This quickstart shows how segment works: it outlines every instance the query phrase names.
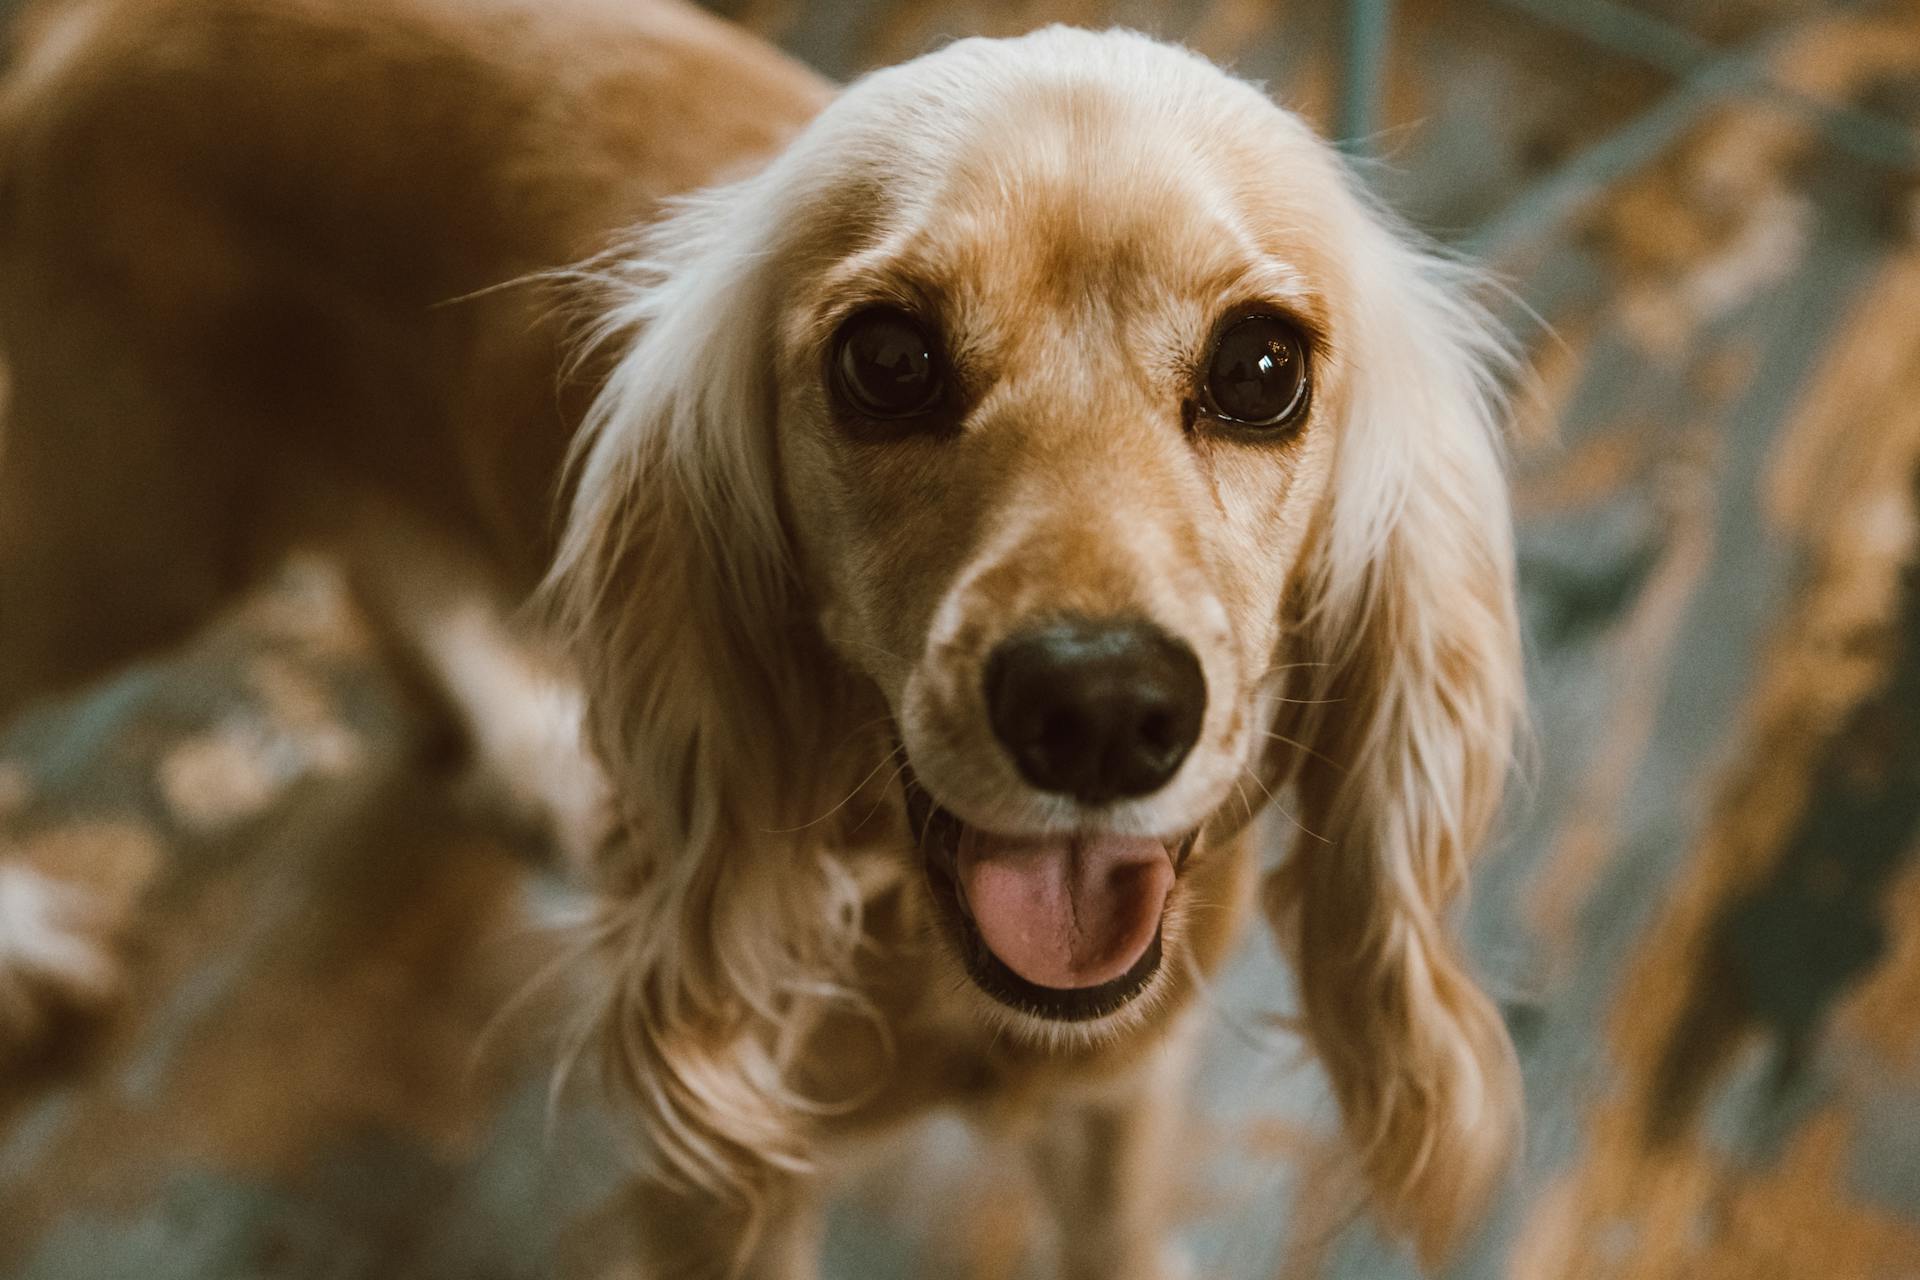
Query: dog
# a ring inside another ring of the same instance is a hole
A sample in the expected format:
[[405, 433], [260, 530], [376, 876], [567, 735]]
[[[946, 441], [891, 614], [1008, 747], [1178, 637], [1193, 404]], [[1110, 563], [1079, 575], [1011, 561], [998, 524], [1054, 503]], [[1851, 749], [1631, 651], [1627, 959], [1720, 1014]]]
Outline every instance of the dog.
[[[1383, 212], [1304, 122], [1198, 56], [1137, 34], [1050, 28], [1010, 41], [963, 40], [839, 90], [718, 20], [664, 0], [74, 0], [30, 12], [0, 102], [0, 333], [11, 384], [0, 472], [0, 707], [79, 680], [175, 636], [300, 539], [333, 547], [390, 647], [554, 822], [595, 883], [591, 1041], [642, 1127], [652, 1159], [632, 1206], [646, 1276], [808, 1275], [821, 1168], [849, 1144], [938, 1107], [958, 1107], [1014, 1133], [1074, 1244], [1071, 1277], [1164, 1278], [1169, 1172], [1198, 992], [1255, 913], [1268, 918], [1297, 966], [1302, 1020], [1383, 1221], [1440, 1260], [1496, 1184], [1514, 1136], [1519, 1084], [1507, 1033], [1450, 936], [1446, 912], [1497, 810], [1523, 696], [1501, 441], [1503, 340], [1473, 299], [1475, 278]], [[550, 625], [524, 680], [473, 662], [528, 597]], [[1298, 832], [1286, 861], [1262, 874], [1256, 818], [1280, 792]]]

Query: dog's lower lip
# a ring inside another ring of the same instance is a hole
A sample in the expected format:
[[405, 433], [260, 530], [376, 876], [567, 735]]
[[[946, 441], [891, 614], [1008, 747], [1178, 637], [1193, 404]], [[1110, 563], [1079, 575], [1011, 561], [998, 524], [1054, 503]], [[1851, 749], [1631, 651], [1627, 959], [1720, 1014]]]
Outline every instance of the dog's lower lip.
[[[987, 995], [1021, 1012], [1054, 1021], [1091, 1021], [1113, 1014], [1142, 993], [1156, 976], [1162, 957], [1164, 921], [1133, 966], [1120, 976], [1098, 986], [1083, 988], [1042, 987], [1016, 973], [985, 943], [960, 882], [957, 866], [960, 839], [968, 829], [963, 820], [937, 803], [907, 767], [902, 774], [908, 816], [936, 900], [944, 906], [969, 976]], [[1182, 837], [1164, 842], [1177, 877], [1197, 842], [1198, 828]]]

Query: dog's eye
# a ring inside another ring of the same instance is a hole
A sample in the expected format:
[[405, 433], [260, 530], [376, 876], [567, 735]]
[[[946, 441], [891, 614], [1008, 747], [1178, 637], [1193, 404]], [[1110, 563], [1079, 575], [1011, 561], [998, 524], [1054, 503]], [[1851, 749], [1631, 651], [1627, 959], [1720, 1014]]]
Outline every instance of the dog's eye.
[[1289, 425], [1301, 416], [1310, 398], [1306, 343], [1295, 325], [1272, 315], [1255, 315], [1240, 320], [1227, 327], [1216, 340], [1207, 370], [1204, 391], [1208, 412], [1221, 419], [1248, 426], [1275, 427]]
[[899, 310], [880, 308], [860, 312], [849, 319], [837, 333], [831, 366], [841, 394], [855, 411], [874, 418], [904, 418], [924, 413], [934, 406], [944, 391], [940, 359], [934, 342], [917, 320]]

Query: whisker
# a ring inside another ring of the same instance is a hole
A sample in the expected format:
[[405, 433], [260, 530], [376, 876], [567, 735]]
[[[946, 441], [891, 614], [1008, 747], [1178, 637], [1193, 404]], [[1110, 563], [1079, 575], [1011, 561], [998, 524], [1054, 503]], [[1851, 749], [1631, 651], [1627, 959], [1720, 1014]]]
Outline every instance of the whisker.
[[1339, 772], [1344, 773], [1348, 771], [1345, 766], [1304, 743], [1276, 731], [1265, 730], [1265, 736], [1297, 749], [1319, 760]]
[[1275, 802], [1273, 806], [1274, 810], [1279, 813], [1299, 832], [1310, 839], [1325, 846], [1332, 847], [1332, 841], [1307, 827], [1300, 819], [1285, 807]]
[[1284, 663], [1275, 664], [1264, 669], [1257, 678], [1255, 682], [1267, 680], [1273, 676], [1291, 670], [1307, 668], [1322, 668], [1332, 665], [1328, 662], [1313, 660], [1298, 660]]
[[893, 719], [891, 712], [885, 712], [847, 731], [839, 744], [842, 748], [866, 731], [878, 725], [889, 722]]
[[908, 768], [910, 764], [903, 747], [897, 747], [888, 758], [896, 755], [900, 757], [898, 766], [879, 787], [879, 795], [874, 804], [862, 817], [856, 825], [856, 829], [864, 827], [886, 802], [887, 796], [893, 784]]
[[891, 649], [873, 642], [849, 638], [842, 638], [832, 642], [853, 647], [867, 649], [891, 658], [901, 663], [911, 665], [914, 660]]
[[[1263, 1042], [1248, 1022], [1220, 999], [1210, 979], [1201, 968], [1196, 957], [1188, 952], [1183, 967], [1199, 1001], [1212, 1010], [1224, 1028], [1250, 1048], [1264, 1052], [1272, 1050], [1275, 1046], [1270, 1042]], [[1189, 905], [1189, 909], [1205, 905], [1225, 911], [1223, 904], [1203, 904], [1195, 902]]]
[[[468, 1055], [466, 1070], [470, 1077], [481, 1069], [485, 1056], [493, 1050], [497, 1037], [503, 1033], [508, 1023], [536, 1000], [545, 995], [582, 963], [587, 947], [576, 938], [573, 942], [563, 945], [513, 991], [490, 1016], [475, 1037]], [[558, 933], [568, 926], [528, 921], [510, 932], [519, 936], [516, 941]]]
[[1240, 785], [1241, 778], [1251, 778], [1265, 795], [1269, 805], [1301, 833], [1324, 845], [1332, 845], [1331, 841], [1308, 828], [1301, 820], [1279, 802], [1272, 790], [1256, 772], [1250, 769], [1243, 769], [1235, 779], [1236, 787]]
[[931, 832], [931, 828], [935, 819], [935, 811], [932, 804], [928, 804], [925, 820], [922, 824], [916, 840], [916, 845], [924, 846]]
[[[903, 756], [904, 748], [896, 746], [883, 757], [854, 787], [844, 798], [818, 817], [794, 827], [766, 829], [765, 834], [792, 834], [806, 830], [830, 818], [847, 804], [896, 756]], [[901, 767], [906, 767], [903, 759]]]

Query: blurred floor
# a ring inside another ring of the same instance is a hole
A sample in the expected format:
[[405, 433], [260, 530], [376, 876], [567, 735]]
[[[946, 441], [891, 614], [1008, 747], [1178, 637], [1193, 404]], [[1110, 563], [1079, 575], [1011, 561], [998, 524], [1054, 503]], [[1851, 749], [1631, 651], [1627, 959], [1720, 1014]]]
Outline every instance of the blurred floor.
[[[1538, 370], [1516, 468], [1538, 741], [1501, 845], [1484, 863], [1466, 926], [1518, 1039], [1528, 1077], [1530, 1149], [1502, 1204], [1450, 1273], [1465, 1280], [1915, 1280], [1920, 1268], [1920, 196], [1913, 170], [1834, 143], [1787, 93], [1739, 94], [1673, 113], [1674, 78], [1490, 1], [1406, 0], [1396, 33], [1375, 184], [1428, 229], [1488, 250], [1514, 289], [1511, 311]], [[461, 816], [427, 767], [435, 751], [319, 565], [302, 564], [185, 650], [0, 730], [0, 857], [56, 875], [82, 866], [140, 901], [130, 996], [0, 1091], [0, 1274], [38, 1280], [410, 1277], [499, 1280], [584, 1270], [618, 1235], [589, 1211], [615, 1184], [620, 1142], [588, 1101], [547, 1102], [551, 997], [500, 1010], [551, 957], [564, 898], [512, 835]], [[1285, 972], [1258, 946], [1225, 979], [1197, 1097], [1187, 1240], [1205, 1278], [1389, 1280], [1415, 1270], [1359, 1218], [1318, 1075], [1267, 1022], [1290, 1003]], [[1015, 32], [1046, 20], [1141, 25], [1198, 45], [1325, 125], [1335, 89], [1336, 8], [1325, 2], [929, 4], [902, 0], [745, 0], [727, 10], [836, 76], [912, 54], [946, 32]], [[855, 1279], [1030, 1276], [1022, 1190], [965, 1157], [964, 1135], [938, 1127], [835, 1212], [827, 1275]], [[1920, 133], [1920, 11], [1912, 5], [1650, 2], [1712, 49], [1749, 52], [1732, 70]], [[1625, 128], [1654, 143], [1650, 160], [1585, 204], [1556, 180]]]

